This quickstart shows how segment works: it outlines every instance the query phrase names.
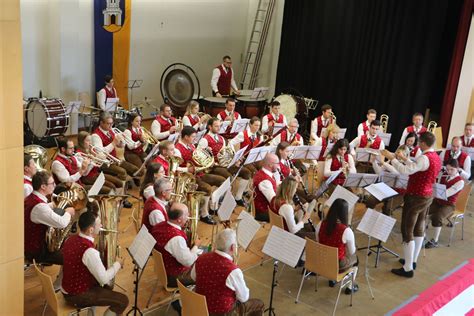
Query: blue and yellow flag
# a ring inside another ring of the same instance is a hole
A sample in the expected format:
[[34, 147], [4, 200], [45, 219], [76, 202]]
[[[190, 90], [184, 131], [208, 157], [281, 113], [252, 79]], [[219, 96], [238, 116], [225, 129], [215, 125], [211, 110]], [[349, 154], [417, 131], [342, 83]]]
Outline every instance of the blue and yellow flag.
[[128, 108], [128, 91], [127, 87], [129, 72], [130, 40], [131, 12], [131, 0], [94, 0], [94, 23], [95, 59], [95, 81], [96, 91], [99, 91], [104, 85], [104, 77], [109, 74], [113, 76], [115, 83], [115, 87], [122, 106]]

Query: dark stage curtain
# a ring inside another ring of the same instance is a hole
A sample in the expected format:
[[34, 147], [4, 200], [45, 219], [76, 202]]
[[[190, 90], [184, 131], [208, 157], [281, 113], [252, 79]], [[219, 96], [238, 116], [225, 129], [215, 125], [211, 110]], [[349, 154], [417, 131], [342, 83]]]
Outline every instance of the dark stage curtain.
[[[276, 88], [277, 94], [293, 88], [305, 96], [319, 100], [319, 106], [326, 103], [333, 105], [339, 126], [348, 128], [346, 136], [349, 140], [356, 136], [357, 125], [364, 120], [367, 109], [375, 108], [379, 114], [386, 113], [390, 117], [388, 129], [392, 136], [391, 147], [398, 144], [403, 128], [411, 123], [411, 114], [430, 108], [434, 118], [440, 113], [462, 4], [462, 0], [307, 0], [291, 1], [287, 0], [285, 4]], [[310, 114], [310, 119], [321, 113], [318, 109]]]

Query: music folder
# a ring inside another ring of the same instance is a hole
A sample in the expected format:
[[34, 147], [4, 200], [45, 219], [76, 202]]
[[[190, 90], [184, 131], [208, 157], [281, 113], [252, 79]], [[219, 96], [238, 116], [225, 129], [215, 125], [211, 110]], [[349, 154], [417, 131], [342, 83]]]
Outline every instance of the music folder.
[[119, 102], [119, 98], [107, 98], [105, 105], [105, 107], [104, 111], [109, 112], [114, 112], [117, 110], [117, 106]]

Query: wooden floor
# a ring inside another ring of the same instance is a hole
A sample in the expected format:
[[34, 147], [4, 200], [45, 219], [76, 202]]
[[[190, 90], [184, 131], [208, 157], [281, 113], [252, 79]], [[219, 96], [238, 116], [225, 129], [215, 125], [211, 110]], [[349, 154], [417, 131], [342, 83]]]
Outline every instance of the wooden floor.
[[[392, 255], [382, 254], [378, 269], [373, 268], [374, 255], [369, 257], [369, 273], [376, 300], [369, 299], [365, 274], [362, 268], [357, 279], [361, 290], [356, 294], [353, 307], [348, 307], [348, 300], [343, 296], [339, 303], [339, 313], [352, 312], [356, 314], [380, 315], [389, 311], [430, 286], [440, 277], [467, 259], [474, 257], [474, 220], [472, 216], [474, 200], [471, 198], [465, 222], [465, 231], [464, 240], [460, 240], [460, 225], [458, 226], [454, 244], [450, 248], [446, 246], [449, 235], [449, 228], [443, 228], [440, 239], [441, 248], [426, 250], [425, 256], [421, 255], [414, 279], [402, 279], [391, 274], [389, 269], [400, 266]], [[281, 277], [274, 301], [278, 315], [322, 315], [332, 312], [337, 293], [335, 289], [328, 288], [326, 282], [320, 282], [321, 290], [314, 293], [314, 281], [306, 281], [299, 304], [295, 305], [294, 301], [301, 277], [301, 269], [293, 269], [286, 267]], [[252, 297], [261, 298], [267, 305], [269, 300], [269, 288], [272, 272], [272, 264], [268, 261], [261, 267], [262, 255], [261, 250], [270, 228], [268, 224], [261, 228], [247, 252], [240, 251], [239, 266], [243, 269]], [[147, 315], [175, 315], [174, 311], [165, 312], [165, 308], [158, 308], [159, 302], [168, 296], [160, 290], [154, 295], [149, 309], [144, 308], [155, 282], [153, 271], [153, 264], [150, 260], [140, 282], [139, 305], [142, 310], [147, 310]], [[25, 315], [41, 315], [44, 301], [40, 284], [33, 271], [29, 270], [25, 272]], [[123, 209], [121, 214], [119, 242], [122, 248], [128, 247], [136, 234], [136, 231], [131, 220], [132, 209]], [[133, 278], [131, 261], [128, 257], [124, 269], [120, 271], [116, 279], [117, 285], [123, 287], [131, 302], [133, 302]], [[386, 245], [397, 252], [401, 253], [401, 240], [399, 226], [399, 211], [394, 214], [397, 219], [397, 225]], [[198, 232], [205, 244], [210, 243], [211, 225], [199, 224]], [[366, 209], [362, 204], [357, 204], [354, 221], [360, 219]], [[356, 239], [359, 247], [367, 245], [367, 237], [356, 232]], [[49, 267], [44, 270], [55, 279], [59, 267]], [[365, 267], [366, 253], [359, 250], [358, 255], [361, 262], [361, 267]], [[243, 209], [239, 208], [234, 213], [235, 217]], [[53, 315], [49, 307], [45, 315]], [[131, 193], [137, 195], [136, 187]]]

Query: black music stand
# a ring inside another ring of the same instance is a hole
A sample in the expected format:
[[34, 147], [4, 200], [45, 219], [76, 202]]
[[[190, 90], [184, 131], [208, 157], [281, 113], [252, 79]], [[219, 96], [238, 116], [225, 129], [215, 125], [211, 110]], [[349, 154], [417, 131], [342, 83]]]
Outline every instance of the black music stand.
[[127, 87], [130, 91], [130, 100], [129, 109], [133, 107], [133, 90], [142, 86], [143, 80], [130, 80], [128, 81], [128, 85]]

